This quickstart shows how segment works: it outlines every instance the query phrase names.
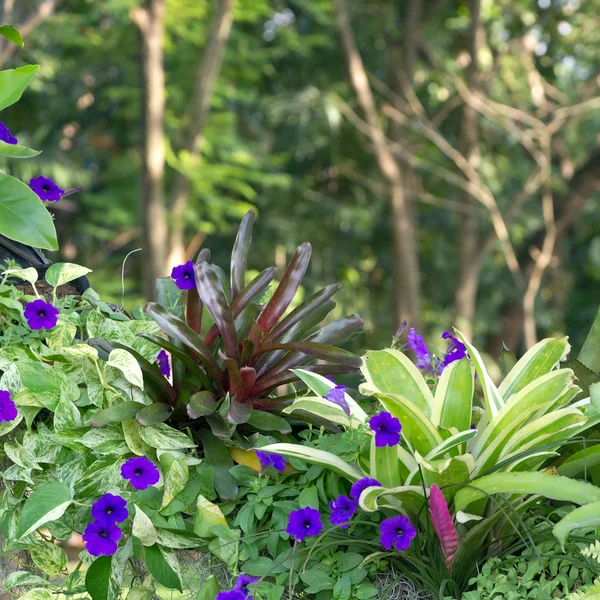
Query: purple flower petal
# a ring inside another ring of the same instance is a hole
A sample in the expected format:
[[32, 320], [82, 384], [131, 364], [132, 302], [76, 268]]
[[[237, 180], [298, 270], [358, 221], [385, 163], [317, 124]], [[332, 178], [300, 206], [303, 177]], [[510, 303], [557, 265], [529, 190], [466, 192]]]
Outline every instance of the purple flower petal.
[[156, 361], [159, 367], [160, 372], [164, 377], [169, 378], [171, 373], [170, 363], [168, 355], [164, 349], [159, 352]]
[[17, 418], [18, 412], [14, 402], [13, 401], [10, 392], [6, 390], [0, 390], [0, 422], [8, 422], [12, 421]]
[[352, 485], [350, 495], [357, 505], [361, 495], [364, 490], [369, 487], [378, 487], [382, 485], [378, 480], [371, 478], [366, 477], [359, 480]]
[[15, 145], [18, 143], [17, 138], [13, 135], [9, 129], [4, 123], [0, 122], [0, 140], [8, 144]]
[[51, 179], [43, 176], [39, 176], [31, 179], [29, 183], [30, 188], [39, 196], [42, 201], [46, 201], [55, 202], [60, 201], [65, 192]]
[[112, 555], [117, 551], [118, 543], [122, 536], [122, 532], [119, 527], [112, 522], [101, 520], [97, 520], [88, 524], [82, 537], [86, 544], [86, 548], [89, 553], [94, 556]]
[[357, 504], [350, 498], [348, 496], [340, 495], [337, 499], [330, 502], [329, 506], [332, 511], [330, 518], [331, 525], [340, 525], [340, 528], [346, 529], [349, 525], [349, 522], [357, 510]]
[[160, 474], [154, 463], [144, 457], [135, 457], [127, 460], [121, 467], [121, 474], [123, 478], [129, 480], [131, 484], [135, 489], [144, 490], [158, 482], [160, 478]]
[[58, 319], [58, 315], [60, 311], [50, 304], [41, 299], [36, 300], [28, 303], [25, 308], [24, 315], [27, 321], [29, 327], [33, 330], [40, 330], [43, 328], [50, 331], [56, 324]]
[[108, 522], [117, 523], [125, 521], [129, 515], [126, 506], [127, 503], [125, 499], [118, 495], [107, 493], [101, 497], [92, 505], [91, 512], [92, 517], [96, 520], [103, 520]]
[[400, 442], [400, 432], [402, 428], [399, 420], [391, 415], [389, 412], [381, 412], [370, 419], [369, 424], [371, 428], [375, 433], [375, 443], [377, 447], [394, 446]]
[[432, 361], [432, 357], [425, 344], [423, 337], [415, 333], [415, 328], [411, 328], [408, 335], [408, 342], [411, 348], [415, 352], [417, 359], [417, 368], [431, 372], [433, 372], [431, 363]]
[[318, 535], [323, 530], [323, 525], [321, 521], [321, 515], [318, 510], [307, 507], [292, 512], [289, 516], [289, 520], [286, 529], [287, 533], [299, 542], [303, 541], [305, 537]]
[[171, 277], [179, 288], [183, 290], [188, 290], [193, 289], [196, 287], [194, 271], [194, 265], [192, 261], [188, 261], [185, 264], [177, 266], [172, 269]]
[[395, 517], [386, 519], [380, 524], [381, 543], [386, 550], [391, 550], [393, 546], [398, 551], [407, 549], [410, 545], [411, 541], [416, 535], [416, 530], [407, 517], [403, 515], [399, 515]]
[[350, 410], [346, 400], [345, 395], [346, 387], [342, 385], [336, 385], [334, 388], [330, 389], [326, 396], [324, 398], [342, 408], [347, 415], [350, 415]]

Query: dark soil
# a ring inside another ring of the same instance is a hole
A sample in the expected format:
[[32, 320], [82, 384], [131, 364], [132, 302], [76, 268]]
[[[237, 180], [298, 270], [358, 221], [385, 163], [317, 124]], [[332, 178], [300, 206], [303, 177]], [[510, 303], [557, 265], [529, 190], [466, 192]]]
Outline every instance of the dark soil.
[[[38, 281], [36, 284], [36, 288], [41, 297], [45, 299], [47, 302], [51, 302], [53, 297], [53, 288], [44, 281]], [[74, 286], [67, 284], [57, 288], [57, 298], [63, 298], [67, 296], [80, 296], [79, 292]], [[33, 288], [29, 283], [16, 284], [16, 288], [28, 295], [35, 295]]]

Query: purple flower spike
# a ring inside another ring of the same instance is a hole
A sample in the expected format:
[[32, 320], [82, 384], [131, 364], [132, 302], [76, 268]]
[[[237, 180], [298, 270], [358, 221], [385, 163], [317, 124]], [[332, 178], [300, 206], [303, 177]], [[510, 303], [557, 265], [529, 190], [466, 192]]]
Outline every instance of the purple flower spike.
[[395, 517], [386, 519], [380, 524], [380, 540], [383, 547], [389, 551], [393, 547], [399, 551], [408, 549], [412, 540], [416, 535], [416, 530], [407, 517], [403, 515], [399, 515]]
[[267, 469], [270, 465], [278, 471], [283, 472], [286, 467], [286, 462], [284, 458], [280, 455], [256, 451], [256, 455], [260, 462], [263, 469]]
[[109, 521], [101, 520], [95, 521], [88, 524], [82, 537], [85, 542], [88, 553], [94, 556], [103, 556], [112, 555], [117, 551], [118, 543], [122, 536], [122, 532], [118, 526]]
[[9, 422], [14, 420], [18, 416], [18, 412], [14, 402], [11, 398], [10, 392], [5, 390], [0, 390], [0, 422]]
[[408, 335], [408, 342], [411, 348], [415, 352], [417, 359], [417, 368], [431, 372], [432, 372], [432, 367], [431, 365], [432, 357], [428, 349], [425, 344], [423, 337], [415, 333], [415, 328], [411, 328]]
[[240, 574], [237, 579], [233, 589], [233, 591], [237, 591], [243, 593], [246, 600], [252, 600], [248, 586], [259, 581], [261, 579], [258, 577], [254, 577], [243, 574]]
[[42, 201], [46, 201], [55, 202], [60, 201], [65, 192], [51, 179], [43, 176], [39, 176], [31, 179], [29, 183], [30, 188], [39, 196]]
[[357, 505], [361, 495], [364, 490], [369, 487], [379, 487], [382, 485], [378, 480], [371, 478], [366, 477], [359, 480], [352, 485], [350, 495]]
[[396, 445], [400, 442], [400, 432], [402, 428], [399, 420], [391, 415], [389, 412], [381, 412], [370, 419], [369, 424], [371, 428], [375, 433], [375, 443], [377, 447], [381, 447], [388, 446], [392, 447]]
[[92, 505], [91, 514], [94, 519], [107, 522], [118, 523], [125, 521], [128, 517], [128, 511], [126, 507], [127, 501], [120, 496], [107, 493], [101, 497]]
[[451, 342], [447, 349], [441, 365], [440, 372], [447, 366], [453, 362], [461, 359], [467, 356], [466, 346], [459, 340], [448, 332], [444, 332], [441, 338], [451, 340]]
[[0, 140], [8, 144], [15, 145], [18, 143], [17, 138], [13, 135], [9, 129], [4, 123], [0, 122]]
[[341, 495], [335, 500], [331, 501], [329, 505], [332, 512], [330, 519], [331, 524], [336, 525], [340, 525], [340, 528], [344, 529], [348, 528], [350, 520], [357, 510], [356, 503], [350, 498], [347, 496]]
[[223, 592], [221, 592], [217, 595], [215, 600], [247, 600], [247, 596], [244, 592], [234, 589], [234, 590]]
[[39, 330], [43, 329], [50, 330], [57, 324], [59, 310], [50, 304], [41, 299], [36, 300], [28, 303], [25, 308], [24, 315], [27, 321], [29, 327], [33, 330]]
[[164, 377], [169, 378], [171, 373], [170, 363], [168, 355], [164, 349], [159, 352], [156, 361], [159, 367], [160, 372]]
[[345, 393], [346, 387], [342, 385], [336, 385], [334, 388], [330, 389], [326, 396], [324, 398], [335, 404], [343, 409], [345, 413], [349, 416], [350, 414], [350, 409], [345, 398]]
[[188, 290], [193, 289], [196, 287], [194, 271], [194, 265], [192, 261], [189, 261], [182, 265], [174, 267], [172, 270], [171, 277], [179, 288], [183, 290]]
[[158, 482], [160, 478], [160, 474], [154, 463], [144, 457], [135, 457], [127, 460], [121, 467], [121, 474], [123, 478], [129, 480], [131, 484], [135, 489], [144, 490]]
[[308, 536], [316, 536], [322, 531], [323, 527], [321, 520], [321, 515], [318, 510], [307, 507], [291, 512], [289, 516], [289, 521], [285, 531], [299, 542], [302, 542]]

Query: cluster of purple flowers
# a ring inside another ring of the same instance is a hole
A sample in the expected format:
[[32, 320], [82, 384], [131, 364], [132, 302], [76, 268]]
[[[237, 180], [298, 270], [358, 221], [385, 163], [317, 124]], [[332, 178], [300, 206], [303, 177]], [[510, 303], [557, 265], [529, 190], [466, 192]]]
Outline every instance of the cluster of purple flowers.
[[27, 321], [29, 327], [33, 330], [39, 330], [44, 329], [49, 330], [56, 326], [58, 318], [59, 310], [55, 308], [52, 304], [48, 303], [41, 299], [36, 300], [28, 303], [25, 308], [24, 315]]
[[120, 527], [116, 524], [125, 521], [128, 517], [128, 511], [126, 507], [126, 500], [120, 496], [107, 493], [96, 501], [92, 506], [91, 511], [91, 515], [93, 519], [87, 526], [82, 537], [86, 544], [86, 548], [89, 553], [94, 556], [112, 555], [117, 551], [118, 543], [123, 535]]
[[8, 422], [12, 421], [17, 418], [18, 413], [17, 409], [9, 391], [5, 390], [0, 390], [0, 422]]
[[252, 600], [251, 592], [248, 586], [259, 581], [259, 577], [252, 577], [244, 574], [240, 574], [237, 579], [233, 589], [229, 591], [221, 592], [216, 596], [216, 600]]
[[436, 357], [435, 362], [425, 343], [423, 337], [417, 334], [414, 328], [411, 328], [408, 335], [408, 344], [415, 353], [417, 360], [417, 367], [431, 374], [439, 376], [448, 365], [463, 358], [468, 356], [465, 345], [459, 340], [448, 332], [442, 333], [442, 338], [451, 341], [442, 360]]

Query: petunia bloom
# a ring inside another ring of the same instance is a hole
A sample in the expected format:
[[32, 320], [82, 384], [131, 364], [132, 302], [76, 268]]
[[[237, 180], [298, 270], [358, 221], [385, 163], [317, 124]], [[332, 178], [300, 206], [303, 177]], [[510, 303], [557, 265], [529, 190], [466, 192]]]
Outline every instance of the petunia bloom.
[[193, 289], [196, 287], [193, 262], [191, 260], [184, 264], [174, 267], [171, 273], [171, 277], [179, 288], [183, 290], [188, 290]]
[[51, 179], [43, 176], [39, 176], [35, 178], [32, 178], [29, 183], [30, 188], [39, 196], [42, 201], [46, 201], [55, 202], [60, 201], [65, 192]]
[[247, 600], [247, 595], [243, 592], [239, 590], [234, 590], [223, 592], [221, 592], [217, 595], [215, 600]]
[[18, 143], [17, 139], [11, 132], [7, 126], [2, 122], [0, 122], [0, 140], [8, 144], [14, 145]]
[[327, 394], [324, 398], [342, 408], [347, 415], [350, 415], [350, 409], [346, 400], [345, 395], [346, 387], [342, 385], [336, 385], [335, 387], [330, 389]]
[[0, 422], [6, 421], [7, 422], [13, 421], [18, 416], [18, 412], [14, 402], [12, 400], [10, 392], [5, 390], [0, 390]]
[[121, 474], [123, 478], [129, 480], [131, 484], [135, 489], [144, 490], [158, 482], [160, 478], [160, 474], [154, 463], [144, 457], [135, 457], [127, 460], [121, 467]]
[[369, 477], [366, 477], [359, 480], [352, 485], [350, 494], [353, 500], [358, 504], [361, 495], [364, 490], [369, 487], [380, 487], [381, 483], [377, 480]]
[[156, 361], [159, 367], [161, 374], [167, 378], [170, 378], [171, 371], [169, 359], [168, 355], [164, 349], [159, 352]]
[[287, 533], [299, 542], [303, 541], [305, 537], [318, 535], [323, 530], [323, 525], [321, 521], [321, 515], [318, 510], [307, 507], [291, 512], [289, 516], [289, 520], [286, 529]]
[[408, 549], [412, 540], [416, 535], [416, 530], [407, 517], [403, 515], [399, 515], [395, 517], [386, 519], [380, 523], [380, 541], [383, 547], [387, 550], [394, 548], [399, 551]]
[[91, 512], [92, 517], [97, 520], [103, 520], [108, 522], [117, 523], [123, 522], [127, 519], [129, 514], [126, 506], [127, 502], [122, 496], [107, 493], [101, 497], [92, 505]]
[[260, 577], [254, 577], [246, 575], [242, 573], [238, 577], [234, 586], [233, 591], [237, 591], [243, 593], [245, 596], [246, 600], [252, 600], [252, 596], [250, 596], [250, 591], [248, 588], [248, 586], [259, 581]]
[[118, 543], [122, 536], [122, 531], [117, 525], [109, 521], [101, 520], [93, 521], [88, 524], [82, 537], [85, 542], [88, 553], [94, 556], [105, 556], [114, 554], [117, 551]]
[[28, 303], [25, 308], [24, 315], [27, 321], [29, 327], [33, 330], [41, 330], [42, 328], [48, 330], [52, 329], [57, 323], [59, 311], [53, 305], [48, 303], [41, 299], [36, 300]]
[[271, 466], [282, 473], [285, 469], [286, 465], [286, 461], [282, 456], [275, 454], [256, 451], [256, 455], [260, 462], [263, 469], [265, 469]]
[[423, 337], [417, 334], [414, 328], [410, 328], [408, 336], [408, 342], [412, 350], [414, 351], [417, 358], [417, 368], [431, 372], [433, 372], [431, 363], [432, 361], [432, 357], [424, 341]]
[[377, 447], [381, 447], [388, 446], [392, 447], [396, 445], [400, 442], [400, 432], [402, 428], [399, 419], [394, 417], [388, 412], [381, 412], [370, 419], [369, 424], [371, 428], [375, 433], [375, 443]]
[[340, 528], [346, 529], [349, 525], [349, 522], [357, 510], [357, 505], [352, 499], [344, 495], [340, 495], [338, 498], [330, 502], [329, 506], [332, 511], [330, 518], [331, 525], [340, 525]]

